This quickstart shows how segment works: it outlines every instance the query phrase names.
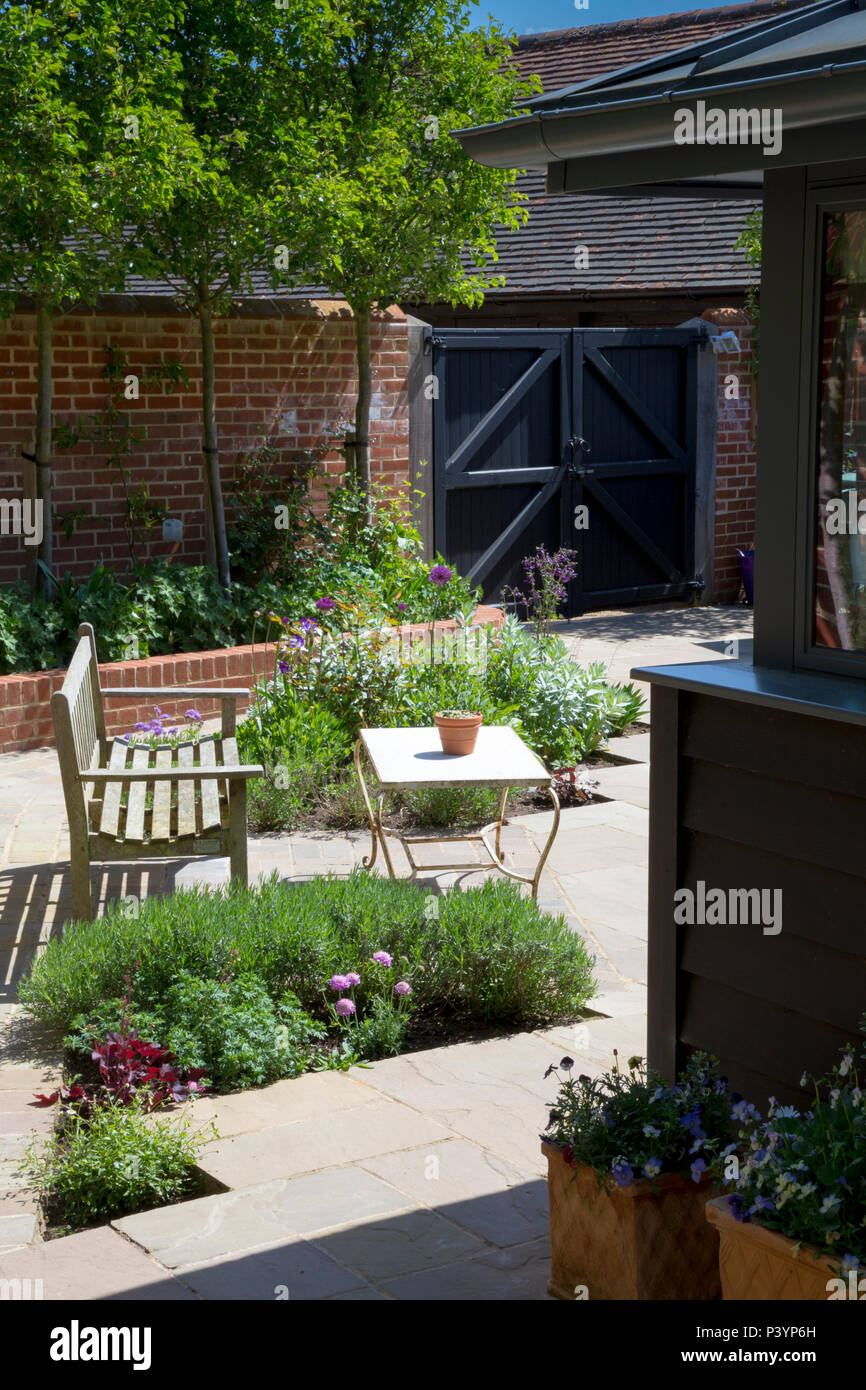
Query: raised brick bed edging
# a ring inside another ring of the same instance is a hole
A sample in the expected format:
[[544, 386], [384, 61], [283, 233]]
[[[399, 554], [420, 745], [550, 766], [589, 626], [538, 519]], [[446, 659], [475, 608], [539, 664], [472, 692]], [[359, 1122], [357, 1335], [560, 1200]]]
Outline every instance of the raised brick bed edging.
[[[101, 683], [106, 689], [128, 685], [149, 687], [248, 686], [273, 671], [273, 651], [260, 644], [201, 652], [183, 653], [101, 664]], [[56, 670], [0, 676], [0, 753], [26, 750], [54, 744], [50, 701], [52, 693], [62, 685], [66, 670]], [[106, 701], [106, 718], [109, 735], [131, 731], [136, 722], [152, 717], [154, 701]], [[504, 616], [501, 609], [480, 604], [472, 622], [501, 627]], [[165, 698], [157, 701], [165, 713], [182, 715], [189, 702], [182, 697], [177, 700]], [[199, 700], [195, 706], [205, 718], [219, 715], [219, 700]], [[405, 624], [398, 630], [408, 638], [428, 632], [429, 624]], [[451, 630], [457, 626], [453, 620], [437, 621], [436, 629]]]

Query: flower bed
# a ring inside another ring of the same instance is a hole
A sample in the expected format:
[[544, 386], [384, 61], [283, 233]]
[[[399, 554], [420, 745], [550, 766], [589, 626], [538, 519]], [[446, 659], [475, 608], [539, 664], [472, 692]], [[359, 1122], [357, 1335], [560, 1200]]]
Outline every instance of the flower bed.
[[[66, 1035], [66, 1080], [63, 1088], [43, 1101], [59, 1106], [57, 1135], [35, 1164], [46, 1211], [60, 1222], [105, 1219], [152, 1201], [162, 1183], [170, 1201], [188, 1194], [194, 1153], [188, 1144], [174, 1145], [167, 1131], [151, 1143], [148, 1112], [202, 1090], [233, 1092], [311, 1070], [336, 1069], [495, 1028], [511, 1029], [576, 1017], [594, 992], [591, 957], [564, 920], [545, 913], [510, 884], [498, 882], [435, 896], [412, 884], [355, 871], [351, 876], [288, 884], [274, 878], [257, 889], [183, 891], [164, 899], [146, 899], [135, 916], [114, 904], [98, 922], [67, 925], [61, 938], [52, 940], [19, 991], [23, 1004], [35, 1017]], [[132, 1182], [122, 1160], [125, 1149], [142, 1160], [142, 1173]]]
[[[101, 663], [102, 680], [106, 688], [125, 685], [148, 686], [254, 685], [273, 671], [274, 648], [261, 644], [151, 657], [146, 659]], [[61, 688], [66, 672], [60, 668], [48, 671], [0, 676], [0, 754], [54, 744], [54, 737], [50, 706], [51, 693]], [[113, 701], [105, 709], [109, 735], [127, 732], [136, 722], [151, 718], [152, 702], [139, 700]], [[480, 604], [473, 617], [472, 622], [499, 628], [505, 618], [501, 609]], [[429, 631], [429, 624], [405, 624], [394, 631], [409, 637]], [[199, 708], [205, 718], [219, 713], [219, 701], [200, 701]], [[170, 713], [182, 713], [188, 701], [161, 700], [161, 705]], [[453, 631], [457, 625], [453, 619], [438, 620], [436, 630]]]

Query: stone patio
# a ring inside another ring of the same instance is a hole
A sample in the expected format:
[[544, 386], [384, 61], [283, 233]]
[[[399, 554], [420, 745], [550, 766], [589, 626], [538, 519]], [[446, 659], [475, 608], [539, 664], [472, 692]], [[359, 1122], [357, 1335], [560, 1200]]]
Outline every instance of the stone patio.
[[[566, 917], [596, 955], [599, 992], [583, 1025], [441, 1047], [341, 1073], [312, 1074], [260, 1090], [195, 1103], [196, 1122], [215, 1120], [220, 1138], [209, 1145], [201, 1163], [215, 1194], [174, 1207], [123, 1219], [110, 1226], [40, 1245], [32, 1201], [16, 1170], [31, 1131], [47, 1133], [52, 1112], [31, 1108], [32, 1093], [57, 1083], [56, 1040], [39, 1037], [15, 1002], [16, 988], [40, 947], [62, 924], [68, 908], [68, 841], [54, 749], [7, 755], [0, 765], [0, 1279], [41, 1279], [46, 1298], [544, 1299], [548, 1257], [546, 1195], [538, 1136], [554, 1086], [542, 1073], [566, 1051], [590, 1074], [610, 1066], [614, 1046], [625, 1056], [645, 1052], [648, 737], [640, 734], [612, 744], [620, 763], [597, 772], [599, 801], [563, 813], [560, 832], [540, 883], [539, 904]], [[744, 609], [678, 609], [592, 616], [560, 627], [577, 660], [608, 660], [614, 679], [626, 679], [631, 666], [705, 659], [737, 637], [740, 659], [748, 659], [751, 613]], [[350, 870], [369, 849], [367, 834], [250, 837], [250, 877], [276, 872], [289, 879]], [[175, 885], [226, 881], [227, 860], [111, 866], [100, 873], [100, 900], [171, 891]], [[502, 837], [516, 868], [531, 862], [549, 830], [549, 812], [519, 818]], [[479, 882], [486, 874], [466, 844], [467, 871], [430, 874], [430, 887]]]

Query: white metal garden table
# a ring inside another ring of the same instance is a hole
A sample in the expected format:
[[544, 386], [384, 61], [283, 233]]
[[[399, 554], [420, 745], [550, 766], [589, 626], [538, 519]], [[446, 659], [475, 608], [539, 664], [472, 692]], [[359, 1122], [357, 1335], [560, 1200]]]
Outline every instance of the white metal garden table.
[[[380, 845], [390, 878], [395, 876], [387, 839], [397, 839], [405, 851], [413, 873], [472, 868], [468, 863], [425, 865], [415, 861], [411, 846], [434, 843], [481, 842], [493, 866], [512, 879], [532, 885], [532, 896], [536, 897], [541, 873], [558, 831], [560, 808], [551, 773], [511, 727], [480, 727], [475, 751], [462, 757], [443, 753], [436, 728], [372, 728], [362, 730], [355, 747], [354, 763], [372, 834], [372, 853], [363, 860], [364, 867], [372, 868]], [[385, 793], [390, 790], [454, 789], [465, 788], [501, 788], [497, 819], [471, 835], [408, 837], [400, 831], [383, 824], [382, 812]], [[545, 787], [553, 804], [553, 824], [533, 875], [520, 874], [506, 866], [501, 855], [501, 830], [510, 823], [504, 818], [510, 788]], [[363, 772], [362, 757], [365, 753], [378, 787], [375, 797], [375, 811]], [[495, 831], [493, 844], [488, 838]]]

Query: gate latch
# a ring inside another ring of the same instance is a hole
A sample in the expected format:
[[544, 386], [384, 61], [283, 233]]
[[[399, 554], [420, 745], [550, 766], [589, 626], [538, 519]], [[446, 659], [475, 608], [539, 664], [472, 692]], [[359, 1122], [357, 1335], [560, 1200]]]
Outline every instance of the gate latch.
[[567, 447], [570, 451], [570, 458], [567, 469], [570, 476], [580, 478], [592, 474], [593, 470], [580, 466], [577, 460], [579, 454], [587, 454], [591, 452], [591, 446], [583, 437], [573, 436], [568, 440]]

